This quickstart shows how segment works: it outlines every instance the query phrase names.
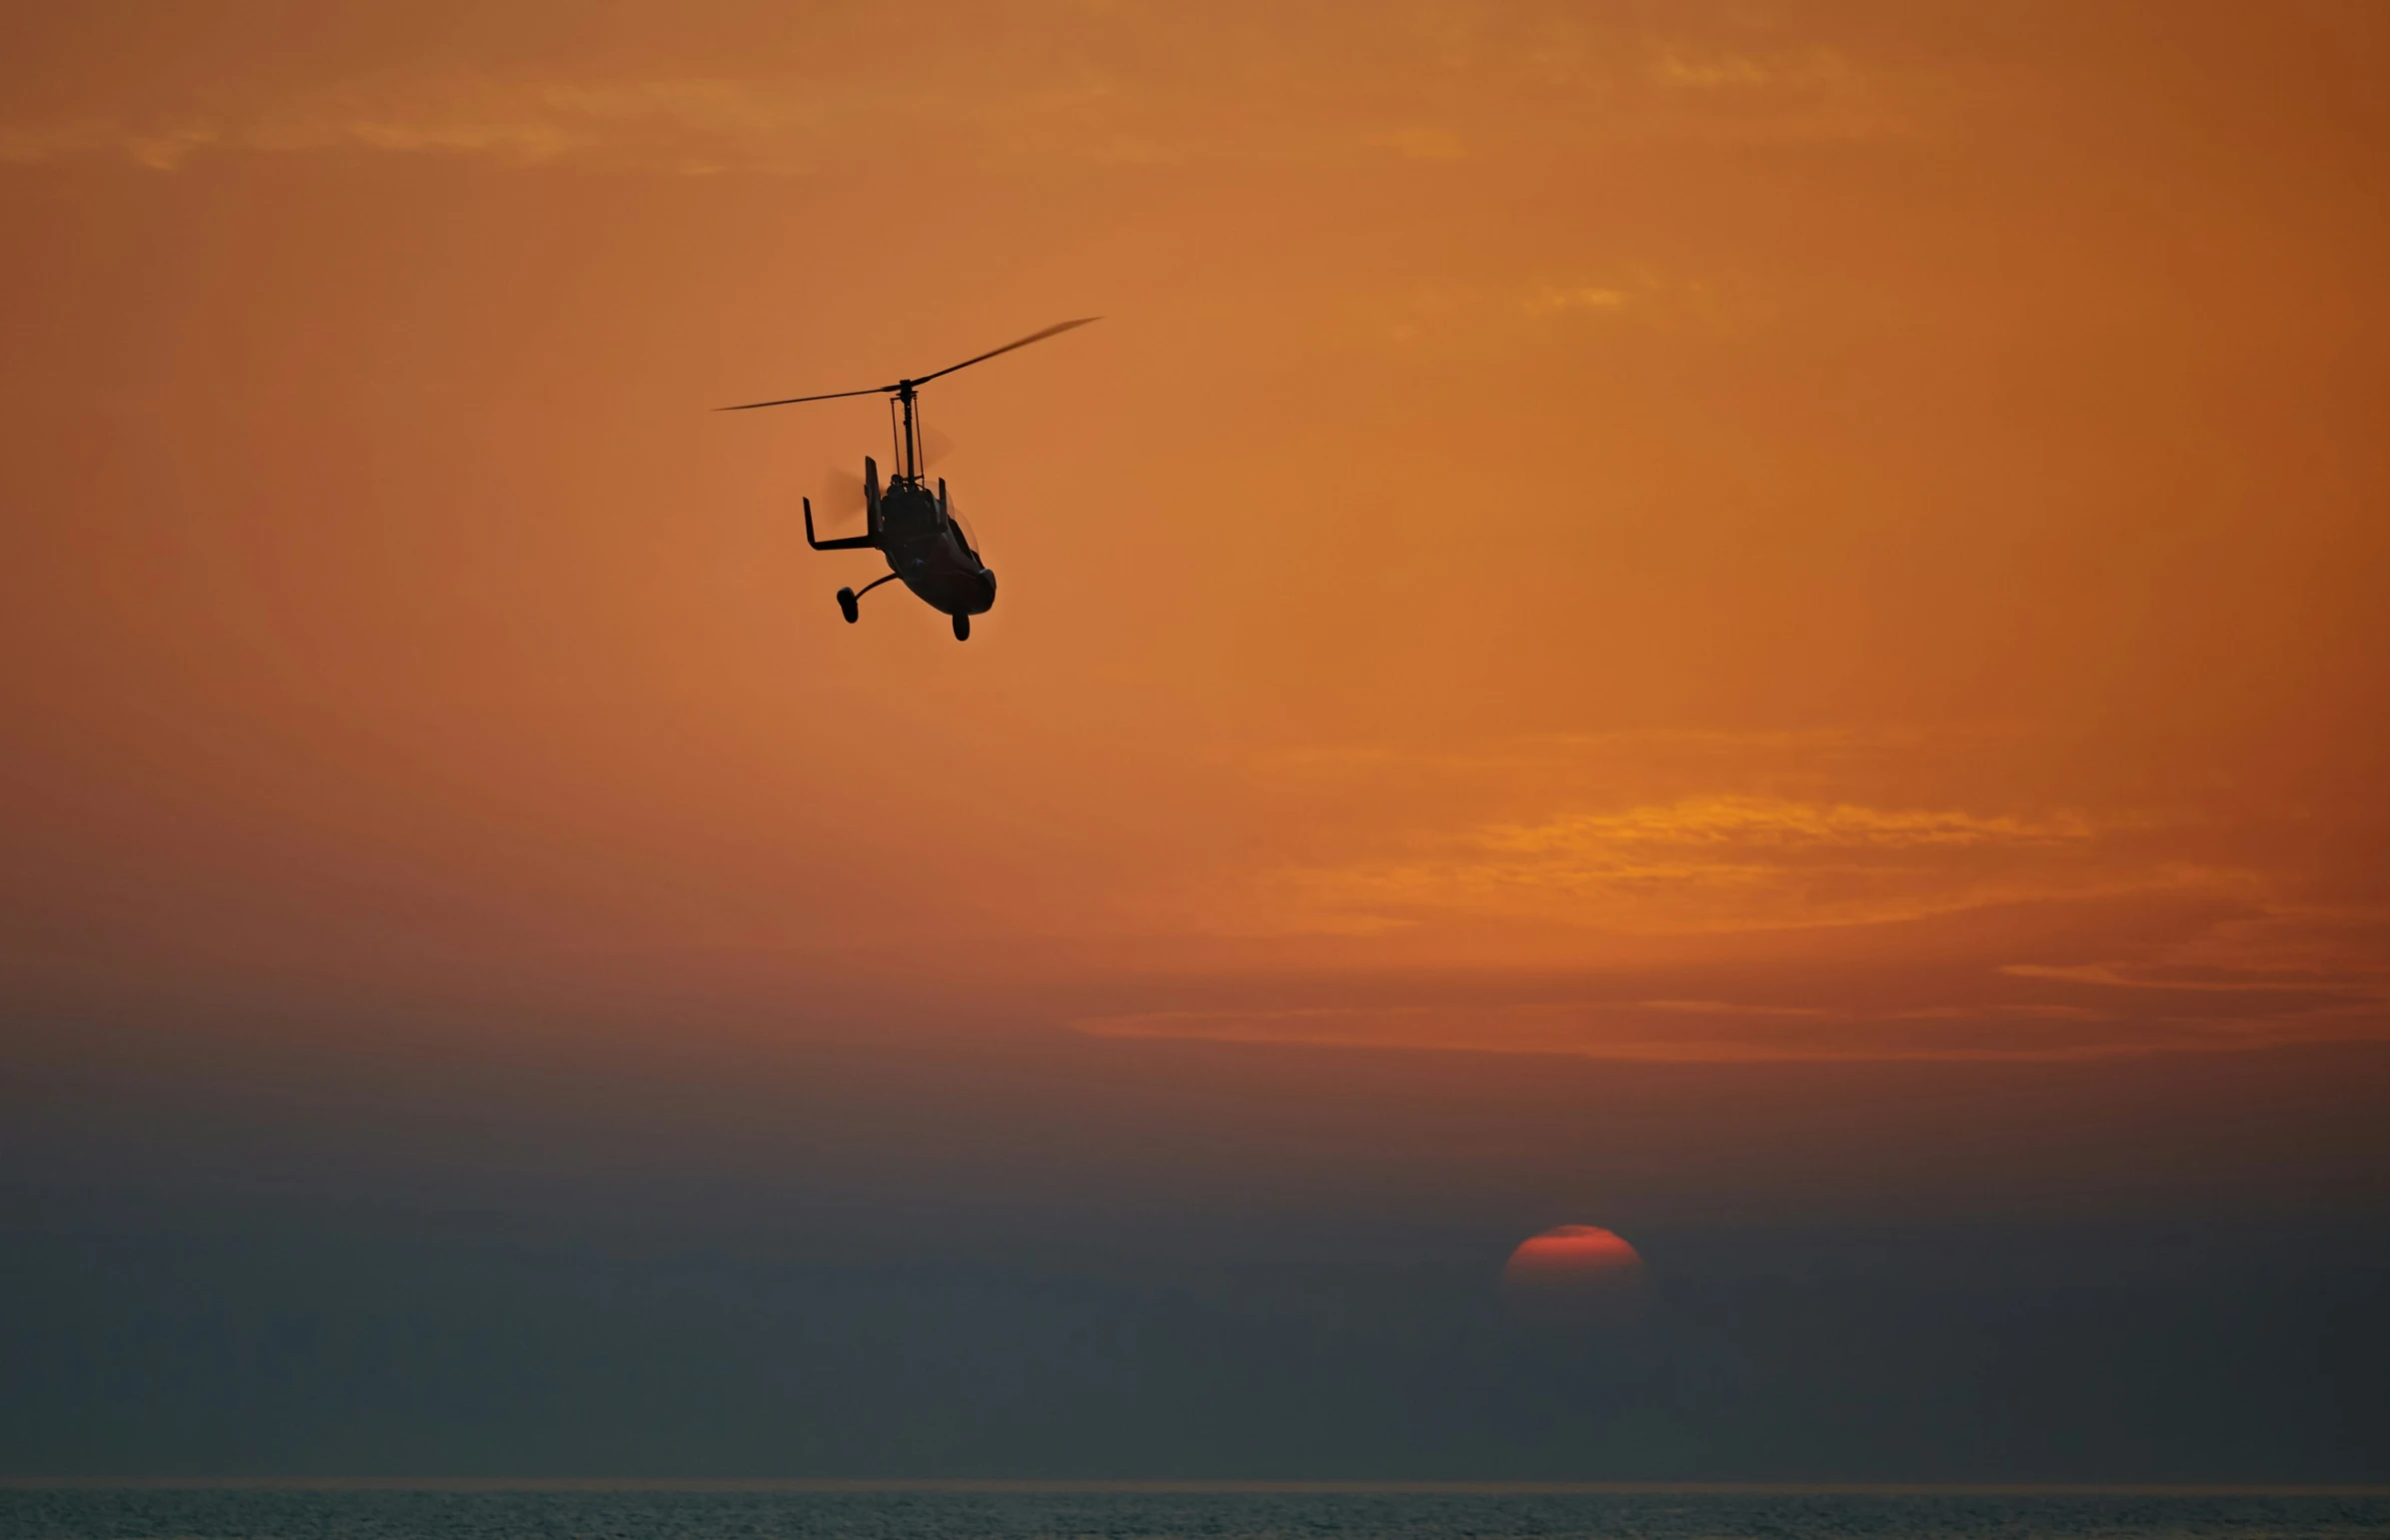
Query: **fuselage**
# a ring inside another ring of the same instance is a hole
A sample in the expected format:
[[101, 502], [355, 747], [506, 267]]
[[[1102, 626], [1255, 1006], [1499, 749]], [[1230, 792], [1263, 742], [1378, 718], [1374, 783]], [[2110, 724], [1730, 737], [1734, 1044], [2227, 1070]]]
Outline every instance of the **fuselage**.
[[918, 597], [939, 611], [958, 617], [987, 613], [993, 606], [997, 583], [938, 496], [919, 483], [894, 477], [878, 498], [878, 543], [894, 574]]

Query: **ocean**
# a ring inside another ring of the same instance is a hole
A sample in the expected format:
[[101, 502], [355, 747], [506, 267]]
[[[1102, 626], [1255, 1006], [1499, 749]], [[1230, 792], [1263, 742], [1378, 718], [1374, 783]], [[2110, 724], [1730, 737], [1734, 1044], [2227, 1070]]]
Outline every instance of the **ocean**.
[[2236, 1492], [1607, 1490], [1028, 1490], [421, 1486], [383, 1488], [352, 1485], [0, 1487], [0, 1540], [1802, 1540], [1847, 1537], [1986, 1540], [2266, 1537], [2276, 1540], [2390, 1538], [2390, 1495]]

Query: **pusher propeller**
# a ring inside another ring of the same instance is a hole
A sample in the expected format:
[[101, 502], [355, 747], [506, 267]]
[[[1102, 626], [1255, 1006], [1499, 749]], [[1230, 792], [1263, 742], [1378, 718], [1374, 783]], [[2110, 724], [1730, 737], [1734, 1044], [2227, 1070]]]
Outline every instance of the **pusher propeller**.
[[861, 475], [834, 467], [825, 474], [821, 495], [826, 527], [858, 523], [865, 519], [868, 512], [866, 485]]

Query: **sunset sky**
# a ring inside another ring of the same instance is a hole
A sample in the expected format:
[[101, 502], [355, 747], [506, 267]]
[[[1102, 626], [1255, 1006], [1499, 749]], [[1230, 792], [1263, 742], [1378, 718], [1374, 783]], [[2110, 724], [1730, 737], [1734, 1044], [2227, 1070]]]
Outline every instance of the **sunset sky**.
[[[14, 6], [0, 21], [0, 1217], [26, 1241], [0, 1269], [0, 1471], [2384, 1479], [2390, 1332], [2360, 1302], [2390, 1278], [2390, 11], [2368, 4], [510, 4]], [[874, 399], [718, 416], [722, 404], [883, 385], [1085, 314], [1104, 321], [928, 387], [924, 414], [1002, 590], [968, 645], [893, 585], [849, 628], [831, 599], [879, 559], [806, 550], [797, 504], [889, 445]], [[1494, 1281], [1511, 1246], [1562, 1222], [1613, 1228], [1649, 1261], [1656, 1307], [1636, 1341], [1540, 1347], [1501, 1322]]]

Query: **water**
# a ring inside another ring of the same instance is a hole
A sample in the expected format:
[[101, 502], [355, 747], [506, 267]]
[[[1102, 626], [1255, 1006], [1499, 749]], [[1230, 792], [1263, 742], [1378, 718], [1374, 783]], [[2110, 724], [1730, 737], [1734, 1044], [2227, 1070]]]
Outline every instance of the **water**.
[[1096, 1492], [558, 1490], [170, 1489], [118, 1488], [0, 1490], [0, 1540], [1820, 1540], [1844, 1536], [1966, 1540], [2194, 1540], [2214, 1536], [2331, 1540], [2390, 1536], [2390, 1497], [2321, 1495], [1967, 1494], [1376, 1492]]

